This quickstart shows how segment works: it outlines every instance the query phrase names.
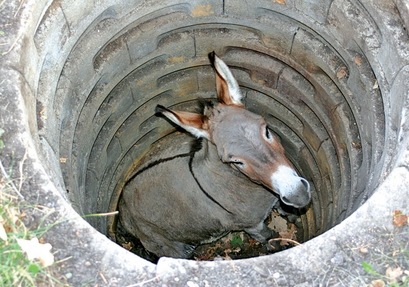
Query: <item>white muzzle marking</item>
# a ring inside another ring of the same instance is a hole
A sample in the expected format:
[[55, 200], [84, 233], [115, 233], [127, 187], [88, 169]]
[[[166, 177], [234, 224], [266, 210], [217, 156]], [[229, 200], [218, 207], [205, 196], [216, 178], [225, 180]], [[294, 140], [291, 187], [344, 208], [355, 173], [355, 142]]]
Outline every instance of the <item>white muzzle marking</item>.
[[279, 194], [281, 199], [285, 204], [296, 207], [303, 207], [309, 203], [311, 195], [310, 192], [310, 187], [308, 181], [298, 175], [295, 170], [287, 166], [280, 166], [277, 170], [271, 177], [272, 186], [275, 191]]

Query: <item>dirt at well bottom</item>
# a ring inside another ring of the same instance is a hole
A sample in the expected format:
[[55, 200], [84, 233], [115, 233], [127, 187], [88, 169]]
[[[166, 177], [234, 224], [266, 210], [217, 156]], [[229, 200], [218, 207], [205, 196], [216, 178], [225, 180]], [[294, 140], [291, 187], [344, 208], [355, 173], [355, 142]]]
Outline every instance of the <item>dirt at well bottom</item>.
[[[199, 261], [227, 260], [242, 259], [271, 254], [296, 246], [302, 242], [302, 226], [300, 217], [294, 214], [282, 215], [274, 208], [267, 218], [266, 222], [269, 228], [275, 232], [277, 236], [271, 239], [266, 243], [261, 243], [254, 239], [243, 231], [234, 231], [215, 241], [210, 243], [201, 245], [196, 248], [191, 259]], [[156, 264], [159, 258], [145, 249], [138, 239], [118, 227], [116, 238], [117, 243], [124, 248], [133, 253]]]

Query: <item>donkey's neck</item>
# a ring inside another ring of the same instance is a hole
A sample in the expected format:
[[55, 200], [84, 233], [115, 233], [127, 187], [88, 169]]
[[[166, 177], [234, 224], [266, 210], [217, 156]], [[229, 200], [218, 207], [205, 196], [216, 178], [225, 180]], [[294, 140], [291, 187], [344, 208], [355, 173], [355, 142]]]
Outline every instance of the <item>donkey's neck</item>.
[[200, 187], [208, 196], [225, 210], [237, 216], [249, 216], [248, 211], [251, 207], [254, 216], [265, 216], [257, 212], [266, 212], [264, 206], [260, 206], [260, 202], [268, 208], [273, 206], [277, 202], [277, 198], [273, 193], [262, 186], [253, 182], [247, 177], [227, 164], [222, 162], [217, 152], [216, 146], [207, 140], [203, 140], [202, 144], [202, 148], [195, 152], [192, 157], [191, 164], [191, 171]]
[[[199, 178], [204, 179], [204, 176], [211, 176], [207, 179], [217, 179], [219, 175], [227, 176], [229, 178], [233, 177], [237, 177], [250, 181], [247, 177], [227, 164], [222, 162], [218, 154], [216, 146], [208, 140], [203, 139], [201, 143], [201, 147], [193, 155], [192, 162], [192, 166], [195, 172]], [[211, 185], [218, 184], [222, 184], [218, 181], [213, 181]]]

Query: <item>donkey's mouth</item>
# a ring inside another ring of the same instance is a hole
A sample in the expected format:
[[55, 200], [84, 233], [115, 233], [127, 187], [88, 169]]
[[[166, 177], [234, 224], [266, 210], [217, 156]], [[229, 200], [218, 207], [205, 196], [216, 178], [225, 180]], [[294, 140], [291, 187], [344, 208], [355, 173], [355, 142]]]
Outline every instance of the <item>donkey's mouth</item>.
[[300, 208], [304, 207], [310, 203], [311, 199], [311, 195], [310, 186], [309, 182], [305, 179], [297, 175], [297, 174], [292, 168], [284, 166], [280, 166], [277, 170], [271, 177], [272, 185], [273, 189], [279, 194], [280, 198], [285, 204], [296, 208]]
[[306, 206], [310, 203], [311, 199], [311, 195], [308, 182], [303, 178], [300, 178], [303, 183], [301, 183], [305, 186], [304, 182], [308, 183], [308, 189], [305, 190], [292, 193], [290, 196], [284, 195], [280, 195], [280, 199], [287, 205], [297, 208], [302, 208]]

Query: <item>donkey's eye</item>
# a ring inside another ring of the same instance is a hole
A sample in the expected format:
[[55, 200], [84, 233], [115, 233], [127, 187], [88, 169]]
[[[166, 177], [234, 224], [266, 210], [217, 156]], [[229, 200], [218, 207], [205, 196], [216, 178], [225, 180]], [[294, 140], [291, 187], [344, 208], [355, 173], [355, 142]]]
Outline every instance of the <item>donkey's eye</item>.
[[266, 125], [265, 131], [265, 135], [268, 140], [272, 140], [273, 138], [273, 136], [268, 127]]
[[244, 163], [242, 161], [238, 160], [234, 160], [230, 161], [230, 163], [231, 164], [238, 168], [242, 168], [244, 167]]
[[234, 166], [239, 169], [243, 169], [244, 168], [244, 164], [240, 162], [236, 162], [238, 163], [234, 163]]

